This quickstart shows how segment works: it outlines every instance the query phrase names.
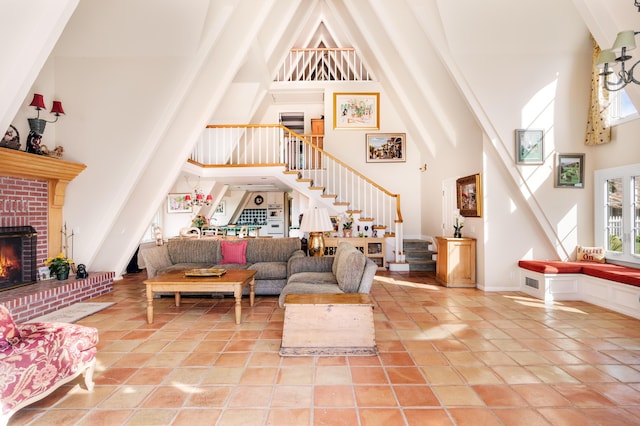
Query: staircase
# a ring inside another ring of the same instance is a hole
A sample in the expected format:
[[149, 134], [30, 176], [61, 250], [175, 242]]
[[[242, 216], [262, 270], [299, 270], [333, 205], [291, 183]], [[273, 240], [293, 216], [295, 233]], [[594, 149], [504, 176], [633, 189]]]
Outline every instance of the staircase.
[[422, 240], [405, 239], [403, 243], [406, 261], [409, 265], [409, 271], [436, 271], [436, 262], [432, 258], [433, 252], [429, 250], [430, 242]]
[[[191, 154], [188, 163], [210, 173], [215, 169], [222, 170], [229, 175], [241, 168], [258, 169], [263, 173], [273, 170], [271, 174], [312, 199], [319, 205], [327, 207], [330, 214], [338, 215], [347, 211], [359, 212], [356, 219], [371, 230], [375, 230], [377, 235], [394, 238], [396, 251], [402, 251], [403, 234], [399, 195], [391, 193], [330, 154], [313, 144], [308, 137], [296, 133], [281, 125], [211, 125], [207, 127]], [[280, 169], [280, 173], [275, 173], [275, 169]]]

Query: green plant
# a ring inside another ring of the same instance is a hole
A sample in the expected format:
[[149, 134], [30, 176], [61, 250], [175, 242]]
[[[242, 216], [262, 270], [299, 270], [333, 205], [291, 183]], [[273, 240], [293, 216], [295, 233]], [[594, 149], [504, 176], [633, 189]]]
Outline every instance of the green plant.
[[72, 264], [74, 263], [72, 259], [68, 258], [61, 252], [60, 254], [55, 257], [51, 258], [47, 258], [44, 263], [46, 267], [47, 265], [51, 273], [56, 275], [60, 274], [64, 274], [70, 270]]
[[349, 214], [345, 219], [343, 225], [343, 229], [352, 229], [353, 222], [353, 218], [352, 214]]

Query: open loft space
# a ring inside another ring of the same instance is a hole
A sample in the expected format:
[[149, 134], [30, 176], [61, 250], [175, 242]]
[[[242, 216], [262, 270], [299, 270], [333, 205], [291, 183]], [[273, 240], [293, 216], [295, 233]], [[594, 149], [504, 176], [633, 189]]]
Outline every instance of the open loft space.
[[[45, 394], [3, 408], [3, 420], [17, 411], [14, 424], [32, 424], [70, 414], [80, 424], [93, 422], [107, 406], [112, 424], [186, 422], [204, 409], [219, 424], [232, 424], [251, 407], [255, 424], [278, 423], [281, 408], [294, 409], [302, 424], [320, 424], [334, 413], [333, 391], [353, 402], [345, 414], [352, 424], [376, 424], [375, 419], [396, 419], [399, 424], [418, 424], [425, 411], [446, 423], [463, 425], [471, 412], [505, 426], [523, 418], [542, 424], [581, 423], [616, 417], [632, 425], [637, 419], [636, 394], [640, 306], [640, 151], [637, 146], [640, 79], [633, 76], [638, 60], [635, 31], [640, 31], [640, 5], [632, 0], [569, 0], [454, 2], [439, 0], [267, 0], [195, 0], [187, 2], [164, 0], [36, 0], [0, 4], [5, 60], [0, 63], [0, 128], [7, 129], [0, 145], [0, 305], [8, 330], [76, 303], [98, 300], [116, 304], [82, 321], [91, 337], [81, 367], [88, 375], [83, 391], [73, 374], [51, 385], [52, 398], [28, 406]], [[177, 378], [203, 392], [225, 393], [224, 407], [202, 407], [202, 400], [170, 384]], [[131, 406], [121, 396], [127, 386], [149, 386]], [[260, 403], [242, 406], [246, 386], [259, 385]], [[340, 328], [343, 316], [358, 321], [349, 331], [325, 333], [317, 324]], [[150, 417], [149, 409], [169, 399], [179, 406]], [[487, 396], [497, 392], [515, 404], [512, 412]], [[6, 334], [7, 350], [31, 344]], [[532, 398], [540, 392], [557, 395], [539, 407]], [[96, 407], [77, 409], [76, 401], [95, 396]], [[296, 394], [301, 405], [282, 405], [282, 396]], [[361, 385], [387, 387], [367, 396]], [[418, 388], [431, 398], [408, 398]]]

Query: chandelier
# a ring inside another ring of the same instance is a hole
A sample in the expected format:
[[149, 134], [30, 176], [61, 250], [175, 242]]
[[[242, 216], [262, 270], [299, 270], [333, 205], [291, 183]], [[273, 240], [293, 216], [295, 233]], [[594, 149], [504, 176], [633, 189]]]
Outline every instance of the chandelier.
[[[603, 77], [603, 86], [606, 91], [616, 91], [620, 90], [630, 83], [640, 84], [633, 74], [636, 66], [640, 63], [640, 60], [628, 66], [629, 60], [633, 58], [627, 52], [636, 48], [635, 36], [640, 33], [632, 30], [626, 30], [618, 33], [616, 39], [612, 48], [601, 51], [596, 63], [597, 67], [603, 69], [599, 75]], [[634, 0], [634, 4], [640, 13], [640, 0]]]
[[208, 206], [212, 204], [213, 199], [211, 194], [206, 195], [206, 198], [203, 193], [198, 187], [194, 191], [193, 197], [189, 194], [185, 195], [185, 200], [189, 206]]

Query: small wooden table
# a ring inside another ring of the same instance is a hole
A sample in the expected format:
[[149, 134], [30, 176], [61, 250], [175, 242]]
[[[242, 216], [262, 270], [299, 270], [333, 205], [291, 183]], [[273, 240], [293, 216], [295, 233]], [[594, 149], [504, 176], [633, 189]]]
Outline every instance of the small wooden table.
[[147, 320], [150, 325], [153, 321], [153, 296], [155, 292], [175, 292], [175, 302], [176, 306], [180, 306], [180, 292], [233, 292], [235, 300], [235, 320], [236, 324], [240, 324], [241, 320], [241, 302], [243, 289], [249, 284], [250, 292], [250, 306], [253, 306], [255, 297], [254, 278], [257, 271], [253, 270], [227, 270], [224, 275], [217, 277], [213, 276], [201, 277], [189, 277], [185, 276], [185, 271], [171, 271], [144, 281], [146, 287], [147, 309]]
[[373, 306], [369, 294], [353, 293], [343, 294], [288, 294], [285, 299], [285, 317], [283, 327], [283, 333], [280, 356], [351, 355], [377, 355], [373, 314]]

